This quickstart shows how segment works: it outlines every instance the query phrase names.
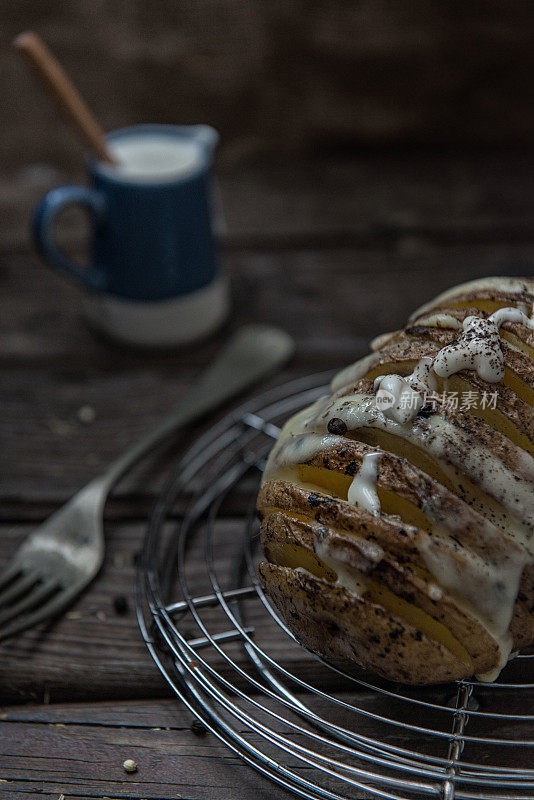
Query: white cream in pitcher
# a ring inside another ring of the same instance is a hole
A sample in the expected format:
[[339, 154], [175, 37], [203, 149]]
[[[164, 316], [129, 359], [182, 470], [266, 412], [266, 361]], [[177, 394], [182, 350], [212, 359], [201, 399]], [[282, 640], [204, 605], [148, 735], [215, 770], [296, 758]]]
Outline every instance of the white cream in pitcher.
[[173, 138], [160, 134], [138, 136], [126, 136], [108, 143], [113, 156], [117, 159], [118, 165], [103, 165], [106, 171], [112, 172], [115, 176], [125, 180], [140, 181], [165, 181], [174, 178], [183, 178], [197, 170], [202, 160], [202, 144], [196, 140]]

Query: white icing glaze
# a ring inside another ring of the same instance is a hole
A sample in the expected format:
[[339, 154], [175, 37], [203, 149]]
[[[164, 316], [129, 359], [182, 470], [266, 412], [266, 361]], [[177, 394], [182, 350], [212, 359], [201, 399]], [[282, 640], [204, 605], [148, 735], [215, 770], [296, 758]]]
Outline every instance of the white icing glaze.
[[367, 582], [365, 576], [361, 574], [356, 575], [354, 571], [342, 560], [333, 556], [327, 538], [320, 540], [315, 539], [314, 546], [315, 552], [319, 558], [337, 574], [336, 585], [346, 589], [356, 596], [361, 598], [367, 590]]
[[[505, 663], [514, 644], [509, 629], [523, 569], [530, 559], [527, 553], [519, 548], [497, 548], [492, 554], [481, 548], [459, 547], [446, 528], [438, 525], [434, 527], [432, 537], [421, 539], [418, 548], [429, 571], [450, 594], [459, 600], [461, 606], [483, 625], [496, 640]], [[438, 539], [440, 546], [435, 546]]]
[[425, 428], [418, 437], [417, 432], [410, 431], [407, 437], [413, 444], [423, 441], [425, 449], [444, 463], [449, 462], [455, 465], [460, 472], [468, 476], [472, 481], [497, 500], [513, 515], [521, 517], [527, 526], [534, 527], [534, 508], [532, 486], [534, 475], [534, 458], [517, 446], [510, 444], [510, 449], [514, 455], [515, 469], [511, 468], [495, 454], [490, 456], [487, 448], [471, 441], [463, 432], [447, 419], [436, 414], [426, 421]]
[[[377, 404], [376, 395], [355, 394], [322, 398], [287, 424], [269, 459], [267, 474], [275, 478], [285, 466], [305, 462], [318, 453], [346, 441], [345, 437], [327, 435], [327, 422], [335, 416], [345, 423], [349, 432], [365, 427], [378, 428], [405, 439], [433, 456], [443, 471], [460, 485], [465, 476], [505, 508], [502, 518], [498, 506], [481, 506], [478, 497], [469, 498], [469, 487], [463, 495], [487, 516], [486, 520], [465, 504], [465, 512], [449, 514], [434, 497], [423, 510], [431, 524], [432, 535], [418, 533], [416, 545], [426, 566], [436, 581], [428, 587], [429, 596], [438, 601], [445, 589], [492, 634], [500, 646], [500, 665], [490, 674], [476, 676], [481, 680], [494, 680], [510, 656], [512, 641], [508, 631], [523, 568], [534, 560], [534, 458], [510, 442], [504, 458], [498, 451], [472, 441], [459, 425], [439, 414], [422, 419], [416, 417], [423, 404], [423, 394], [436, 391], [435, 373], [445, 379], [461, 369], [474, 369], [483, 380], [494, 384], [504, 376], [504, 360], [499, 329], [505, 323], [517, 323], [534, 330], [534, 307], [531, 315], [523, 302], [520, 308], [502, 308], [487, 317], [468, 317], [461, 323], [452, 315], [433, 310], [434, 306], [467, 291], [489, 287], [516, 294], [534, 291], [534, 282], [498, 278], [472, 282], [449, 291], [416, 312], [411, 319], [427, 313], [418, 323], [463, 331], [457, 342], [441, 349], [435, 358], [425, 357], [409, 376], [391, 375], [379, 376], [374, 383], [374, 392], [391, 393], [390, 405]], [[349, 487], [348, 502], [374, 514], [380, 514], [380, 504], [376, 491], [377, 464], [382, 452], [365, 454], [360, 470]], [[336, 392], [361, 379], [380, 361], [381, 352], [375, 352], [339, 373], [332, 382], [332, 391]], [[366, 588], [348, 571], [337, 564], [338, 583], [360, 594]], [[315, 550], [320, 557], [332, 559], [325, 543]], [[379, 337], [374, 346], [384, 345], [394, 333]], [[505, 535], [496, 528], [495, 524], [502, 525]]]
[[303, 463], [321, 451], [347, 441], [343, 438], [326, 434], [328, 420], [335, 417], [344, 421], [349, 432], [362, 427], [377, 428], [394, 434], [422, 448], [435, 457], [444, 472], [456, 480], [464, 474], [505, 507], [510, 514], [525, 521], [524, 528], [517, 526], [518, 536], [522, 535], [526, 546], [534, 549], [534, 537], [528, 538], [534, 526], [534, 501], [532, 489], [534, 478], [534, 457], [510, 442], [509, 449], [515, 469], [506, 464], [497, 454], [491, 453], [483, 446], [475, 443], [451, 420], [438, 414], [433, 415], [426, 419], [415, 418], [402, 423], [388, 417], [375, 406], [375, 395], [356, 394], [340, 397], [325, 397], [301, 413], [286, 426], [271, 454], [265, 474], [267, 480], [278, 467], [290, 464]]
[[534, 330], [534, 313], [530, 317], [518, 308], [512, 307], [503, 307], [494, 312], [490, 317], [498, 328], [503, 324], [508, 322], [521, 324]]
[[499, 331], [500, 326], [507, 322], [520, 323], [534, 329], [534, 322], [517, 308], [508, 307], [497, 310], [486, 319], [474, 316], [466, 317], [463, 323], [463, 333], [456, 342], [441, 349], [434, 360], [434, 370], [437, 375], [445, 378], [463, 369], [475, 370], [481, 379], [491, 383], [496, 383], [504, 378], [504, 358]]
[[412, 388], [407, 379], [395, 374], [389, 374], [375, 378], [374, 382], [375, 396], [375, 403], [378, 409], [388, 418], [402, 424], [414, 418], [424, 403], [421, 393]]
[[504, 376], [503, 358], [498, 329], [491, 319], [485, 319], [477, 317], [467, 317], [464, 321], [463, 326], [464, 332], [455, 343], [445, 346], [437, 355], [434, 362], [434, 369], [437, 375], [446, 378], [463, 369], [475, 370], [482, 379], [492, 383], [500, 381]]
[[373, 388], [376, 393], [375, 403], [386, 417], [400, 423], [406, 423], [415, 417], [425, 402], [424, 394], [437, 390], [437, 383], [432, 371], [433, 361], [431, 357], [425, 356], [418, 363], [411, 374], [405, 378], [395, 374], [379, 376], [374, 380]]
[[348, 490], [347, 500], [352, 505], [357, 505], [373, 514], [378, 515], [381, 509], [376, 487], [378, 461], [381, 459], [382, 452], [364, 454], [361, 467], [356, 474]]
[[437, 382], [433, 372], [433, 366], [434, 360], [431, 356], [426, 356], [421, 358], [411, 374], [406, 379], [409, 384], [414, 388], [424, 392], [432, 392], [437, 390]]
[[[427, 586], [428, 596], [437, 603], [443, 598], [443, 587], [459, 600], [460, 604], [491, 633], [499, 648], [499, 666], [490, 673], [476, 675], [480, 681], [494, 681], [512, 653], [513, 639], [508, 630], [525, 558], [521, 556], [512, 561], [512, 567], [507, 566], [504, 574], [501, 566], [471, 553], [467, 550], [462, 553], [463, 559], [452, 551], [447, 558], [448, 539], [443, 540], [440, 548], [435, 548], [435, 544], [429, 536], [426, 540], [429, 547], [418, 546], [428, 568], [440, 575], [441, 586], [431, 582]], [[337, 574], [336, 585], [343, 587], [357, 596], [364, 596], [372, 575], [372, 566], [369, 573], [356, 572], [345, 560], [342, 551], [333, 553], [328, 537], [314, 541], [314, 549], [319, 558]], [[432, 552], [432, 544], [437, 552]]]
[[[478, 526], [473, 527], [473, 515], [469, 518], [440, 511], [434, 504], [425, 510], [432, 524], [433, 535], [438, 537], [442, 546], [434, 550], [428, 538], [420, 537], [417, 546], [426, 565], [436, 581], [436, 585], [453, 593], [458, 599], [492, 634], [499, 644], [504, 664], [512, 644], [507, 632], [523, 566], [534, 557], [534, 537], [527, 536], [534, 522], [531, 480], [534, 476], [534, 460], [518, 448], [516, 454], [530, 480], [515, 474], [495, 456], [489, 457], [485, 448], [464, 440], [462, 431], [446, 418], [435, 415], [426, 420], [417, 420], [402, 424], [389, 419], [376, 409], [373, 395], [354, 395], [340, 398], [323, 398], [300, 415], [299, 426], [291, 425], [273, 458], [272, 475], [283, 465], [302, 462], [302, 447], [308, 459], [319, 452], [345, 442], [345, 438], [323, 434], [329, 419], [335, 416], [343, 420], [350, 431], [360, 427], [376, 427], [396, 434], [420, 446], [435, 456], [445, 471], [450, 473], [451, 464], [457, 466], [457, 476], [468, 475], [491, 495], [496, 496], [511, 512], [524, 514], [525, 526], [516, 529], [516, 539], [523, 549], [512, 548], [494, 562], [483, 554], [477, 544], [477, 537], [482, 546], [490, 545], [490, 552], [502, 535], [488, 520], [478, 518]], [[459, 552], [454, 543], [461, 534], [465, 542]], [[448, 558], [445, 546], [447, 542], [452, 543]], [[498, 592], [495, 587], [497, 583], [503, 584]]]
[[475, 676], [478, 681], [485, 683], [491, 683], [495, 682], [503, 668], [505, 667], [508, 661], [512, 658], [512, 654], [506, 655], [506, 651], [501, 648], [500, 653], [500, 658], [497, 666], [492, 670], [488, 672], [484, 673], [479, 673]]
[[263, 482], [273, 479], [273, 475], [280, 472], [280, 468], [309, 461], [318, 453], [332, 448], [346, 441], [343, 437], [327, 434], [304, 433], [295, 435], [289, 434], [283, 438], [281, 436], [271, 452], [264, 471]]
[[428, 594], [431, 599], [437, 602], [443, 598], [443, 592], [441, 588], [435, 584], [429, 584], [428, 589]]

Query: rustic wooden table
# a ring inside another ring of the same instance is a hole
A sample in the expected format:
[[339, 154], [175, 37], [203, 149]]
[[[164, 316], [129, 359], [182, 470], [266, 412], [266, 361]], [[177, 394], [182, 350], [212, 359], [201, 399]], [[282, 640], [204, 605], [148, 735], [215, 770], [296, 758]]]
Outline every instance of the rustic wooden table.
[[[284, 326], [297, 340], [297, 355], [289, 367], [269, 381], [269, 386], [315, 371], [341, 366], [365, 353], [369, 337], [402, 324], [410, 310], [450, 284], [489, 274], [531, 274], [534, 260], [534, 216], [532, 158], [526, 153], [491, 153], [334, 156], [297, 164], [289, 162], [226, 169], [219, 177], [228, 227], [222, 244], [224, 261], [233, 281], [233, 328], [252, 319]], [[192, 798], [229, 799], [289, 797], [234, 758], [212, 735], [200, 739], [190, 730], [192, 716], [171, 697], [141, 641], [133, 609], [134, 557], [141, 547], [149, 510], [168, 468], [185, 444], [180, 436], [121, 483], [106, 507], [106, 560], [100, 575], [62, 620], [0, 645], [0, 785], [4, 798]], [[32, 527], [60, 505], [169, 408], [212, 357], [219, 343], [212, 341], [189, 353], [135, 353], [93, 338], [79, 318], [77, 291], [41, 265], [24, 238], [30, 206], [51, 180], [48, 173], [30, 172], [0, 179], [0, 294], [0, 427], [2, 459], [0, 566], [6, 562]], [[67, 220], [64, 240], [75, 249], [79, 243], [79, 220]], [[136, 760], [139, 772], [127, 776], [121, 765], [127, 757]], [[128, 598], [127, 613], [118, 614], [113, 601], [118, 595]]]

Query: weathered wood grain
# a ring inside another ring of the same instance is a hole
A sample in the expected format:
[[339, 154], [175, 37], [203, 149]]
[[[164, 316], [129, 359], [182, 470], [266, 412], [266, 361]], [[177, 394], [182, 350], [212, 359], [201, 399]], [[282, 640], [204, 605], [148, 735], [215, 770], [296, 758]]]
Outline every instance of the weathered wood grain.
[[[146, 370], [81, 374], [14, 371], [5, 372], [6, 383], [3, 393], [3, 420], [0, 426], [0, 437], [6, 469], [0, 482], [0, 520], [41, 519], [79, 489], [176, 404], [187, 384], [199, 370], [184, 368], [178, 371]], [[171, 467], [175, 466], [195, 438], [207, 430], [225, 414], [236, 411], [237, 403], [250, 399], [250, 393], [211, 415], [209, 419], [178, 433], [127, 475], [113, 492], [106, 508], [107, 518], [147, 515]], [[256, 387], [257, 392], [263, 392], [296, 377], [294, 370], [286, 370]], [[89, 424], [80, 421], [80, 411], [84, 406], [94, 410], [94, 421]]]
[[[402, 322], [412, 306], [457, 280], [505, 271], [531, 273], [534, 233], [533, 172], [531, 155], [498, 152], [439, 156], [427, 154], [319, 158], [315, 161], [276, 161], [242, 169], [226, 168], [219, 178], [227, 228], [222, 237], [225, 265], [233, 280], [234, 325], [252, 317], [289, 325], [300, 336], [301, 352], [329, 359], [331, 350], [354, 350], [354, 336], [368, 336]], [[28, 224], [31, 206], [46, 188], [69, 176], [40, 170], [0, 179], [0, 289], [3, 295], [0, 322], [0, 363], [23, 365], [46, 362], [46, 367], [77, 368], [101, 367], [112, 369], [171, 363], [168, 356], [141, 355], [94, 339], [80, 321], [80, 292], [42, 265], [28, 250]], [[69, 217], [63, 239], [76, 249], [81, 245], [80, 214]], [[171, 355], [175, 365], [210, 358], [213, 346]]]
[[[142, 545], [146, 523], [123, 522], [106, 524], [106, 556], [103, 568], [95, 580], [64, 617], [47, 625], [0, 644], [0, 702], [45, 702], [160, 697], [168, 695], [170, 690], [160, 675], [141, 638], [134, 610], [134, 559]], [[252, 598], [241, 606], [244, 624], [253, 627], [255, 643], [292, 675], [327, 691], [349, 689], [353, 685], [322, 665], [278, 628], [257, 599]], [[241, 540], [246, 530], [242, 519], [228, 517], [216, 523], [213, 533], [214, 569], [221, 589], [235, 588], [233, 570], [240, 553]], [[204, 562], [204, 540], [202, 530], [190, 546], [183, 575], [192, 595], [210, 594], [212, 587]], [[198, 651], [199, 657], [204, 658], [226, 678], [248, 692], [254, 691], [254, 684], [243, 677], [225, 657], [211, 646]], [[31, 528], [20, 525], [0, 528], [0, 570]], [[218, 607], [199, 610], [201, 620], [211, 634], [232, 629], [232, 623]], [[224, 645], [224, 653], [255, 680], [258, 676], [248, 657], [238, 643]], [[527, 683], [532, 680], [530, 661], [516, 660], [507, 667], [506, 680]], [[194, 639], [204, 634], [201, 628], [188, 613], [176, 619], [176, 625], [186, 638]], [[129, 612], [120, 615], [115, 609], [114, 602], [117, 596], [125, 596]], [[167, 598], [172, 602], [182, 598], [176, 580]], [[437, 696], [454, 690], [441, 687], [418, 692], [420, 696], [437, 691]]]
[[[448, 285], [487, 274], [532, 274], [534, 246], [534, 205], [531, 198], [532, 170], [528, 154], [468, 154], [328, 158], [304, 165], [287, 162], [242, 170], [226, 165], [220, 174], [228, 228], [223, 237], [223, 259], [233, 281], [234, 315], [224, 334], [246, 321], [267, 321], [286, 328], [297, 338], [297, 357], [283, 373], [269, 380], [262, 389], [302, 374], [341, 366], [364, 353], [370, 336], [401, 325], [414, 307]], [[43, 797], [131, 798], [279, 798], [289, 796], [258, 777], [220, 746], [211, 734], [199, 741], [189, 730], [191, 715], [172, 698], [142, 642], [133, 610], [134, 555], [139, 552], [152, 502], [176, 456], [205, 428], [201, 425], [183, 434], [125, 479], [106, 508], [106, 561], [99, 576], [63, 619], [0, 645], [0, 702], [14, 704], [0, 711], [0, 780], [0, 789], [8, 800]], [[79, 292], [43, 266], [28, 251], [23, 227], [32, 201], [60, 175], [45, 170], [0, 180], [0, 297], [0, 450], [2, 454], [0, 552], [0, 570], [32, 527], [23, 521], [43, 519], [172, 406], [217, 350], [219, 338], [184, 352], [133, 352], [94, 338], [79, 320]], [[283, 635], [256, 603], [246, 604], [247, 623], [255, 627], [255, 641], [294, 674], [331, 692], [351, 688]], [[384, 714], [448, 729], [449, 715], [408, 712], [406, 703], [362, 690], [348, 696], [366, 712], [357, 714], [357, 730], [404, 747], [419, 744], [398, 726], [385, 726], [367, 714]], [[241, 534], [240, 497], [233, 499], [217, 529], [217, 570], [224, 583]], [[532, 702], [525, 694], [476, 689], [482, 709], [521, 715]], [[528, 723], [470, 719], [470, 730], [481, 735], [532, 738]], [[195, 593], [208, 590], [200, 544], [188, 562], [188, 582]], [[63, 238], [72, 249], [80, 248], [80, 218], [70, 218]], [[511, 680], [532, 682], [528, 661], [514, 661], [508, 669]], [[225, 676], [237, 681], [236, 673], [212, 650], [200, 650]], [[529, 766], [519, 746], [498, 757], [501, 764]], [[450, 688], [440, 687], [416, 695], [439, 704], [449, 699]], [[201, 616], [210, 630], [222, 630], [227, 621], [208, 608]], [[470, 746], [464, 752], [466, 759], [491, 759], [491, 751]], [[139, 773], [126, 777], [121, 762], [131, 756], [139, 763]], [[244, 668], [250, 663], [237, 644], [226, 650]], [[122, 616], [113, 608], [116, 596], [126, 596], [130, 609]], [[94, 409], [94, 421], [83, 424], [78, 414], [83, 405]], [[193, 638], [200, 633], [193, 619], [179, 621]], [[335, 722], [355, 724], [350, 714], [338, 711]], [[442, 741], [423, 744], [442, 756]]]
[[[43, 725], [0, 725], [0, 737], [3, 741], [0, 762], [2, 796], [10, 799], [44, 797], [57, 799], [61, 792], [68, 799], [75, 797], [100, 798], [153, 798], [159, 800], [182, 798], [220, 798], [224, 800], [257, 797], [263, 800], [288, 798], [289, 794], [261, 778], [210, 735], [200, 739], [189, 730], [187, 717], [181, 709], [163, 709], [163, 714], [156, 708], [151, 709], [152, 728], [129, 727], [126, 719], [119, 726], [94, 723], [84, 726], [59, 723]], [[128, 777], [121, 765], [126, 758], [134, 759], [139, 770]], [[172, 727], [161, 727], [162, 716]]]
[[[219, 342], [213, 340], [197, 349], [178, 353], [134, 353], [95, 339], [84, 327], [77, 314], [77, 291], [22, 255], [7, 259], [0, 280], [5, 311], [0, 318], [1, 403], [0, 444], [4, 466], [1, 490], [4, 519], [14, 517], [22, 504], [28, 504], [25, 513], [42, 514], [68, 497], [174, 404], [180, 395], [215, 353]], [[290, 370], [275, 379], [279, 382], [291, 376], [341, 367], [366, 353], [369, 337], [402, 325], [410, 311], [446, 286], [486, 274], [529, 274], [529, 247], [503, 244], [494, 246], [423, 248], [423, 252], [392, 253], [382, 250], [291, 251], [235, 254], [227, 259], [233, 277], [235, 310], [231, 328], [249, 321], [267, 321], [283, 327], [296, 338], [297, 353]], [[152, 496], [151, 470], [148, 466], [120, 489], [120, 496], [144, 496], [143, 511]], [[95, 410], [95, 420], [88, 426], [80, 422], [77, 413], [85, 404]], [[28, 286], [38, 286], [40, 291], [27, 293]]]
[[[132, 603], [134, 572], [133, 557], [142, 544], [143, 524], [123, 528], [112, 526], [106, 528], [106, 557], [103, 569], [95, 581], [59, 622], [29, 632], [18, 638], [0, 644], [0, 693], [4, 701], [19, 702], [57, 700], [65, 692], [67, 697], [90, 697], [94, 699], [113, 696], [139, 696], [165, 693], [164, 684], [158, 677], [138, 630]], [[3, 566], [30, 530], [28, 526], [2, 527], [0, 546]], [[126, 596], [129, 607], [128, 614], [120, 615], [114, 611], [113, 600], [118, 595]]]
[[[410, 249], [410, 237], [419, 237], [434, 244], [475, 243], [503, 241], [532, 241], [534, 236], [534, 213], [532, 199], [533, 160], [531, 150], [506, 150], [442, 152], [412, 150], [408, 152], [356, 153], [283, 157], [278, 154], [269, 159], [255, 159], [245, 165], [220, 163], [216, 171], [225, 223], [220, 238], [225, 251], [238, 251], [244, 247], [259, 249], [315, 247], [322, 250], [338, 245]], [[85, 180], [81, 162], [75, 170], [40, 164], [8, 173], [0, 167], [0, 252], [25, 251], [30, 242], [29, 222], [32, 209], [44, 192], [56, 185]], [[69, 212], [62, 217], [59, 229], [61, 241], [78, 248], [85, 238], [84, 214]]]
[[[368, 337], [403, 324], [410, 311], [442, 289], [461, 281], [492, 274], [532, 274], [532, 246], [511, 241], [479, 245], [439, 246], [424, 238], [406, 236], [396, 244], [372, 248], [343, 247], [321, 250], [315, 248], [259, 252], [246, 250], [225, 256], [225, 266], [231, 278], [233, 305], [231, 327], [250, 321], [265, 321], [285, 327], [297, 338], [298, 355], [312, 366], [322, 361], [321, 367], [337, 354], [339, 362], [352, 356]], [[78, 289], [50, 272], [33, 257], [25, 255], [3, 256], [0, 265], [0, 290], [2, 294], [2, 314], [0, 318], [0, 365], [20, 368], [34, 365], [57, 371], [66, 370], [150, 368], [156, 365], [164, 369], [205, 363], [214, 354], [216, 339], [200, 348], [186, 347], [180, 352], [137, 352], [93, 337], [80, 318], [80, 295]]]
[[[226, 266], [232, 280], [233, 311], [230, 323], [223, 331], [224, 336], [243, 323], [263, 321], [284, 327], [297, 337], [298, 353], [310, 370], [337, 351], [337, 364], [351, 358], [355, 347], [362, 348], [368, 336], [377, 329], [368, 305], [388, 283], [388, 272], [377, 274], [370, 295], [363, 291], [368, 271], [373, 272], [381, 259], [375, 252], [359, 258], [354, 251], [317, 253], [311, 252], [257, 254], [249, 251], [226, 258]], [[3, 293], [3, 313], [0, 319], [0, 364], [17, 368], [38, 366], [54, 372], [88, 370], [160, 369], [163, 373], [186, 367], [192, 370], [209, 362], [222, 341], [220, 335], [200, 347], [187, 347], [180, 351], [138, 352], [93, 337], [80, 318], [79, 291], [27, 256], [5, 257], [0, 272], [0, 288]], [[397, 300], [397, 308], [392, 308], [386, 320], [403, 319], [406, 313], [404, 305], [399, 309]], [[28, 295], [27, 286], [39, 285], [39, 291]], [[356, 270], [361, 261], [361, 275], [358, 280]]]
[[[259, 798], [286, 798], [291, 795], [258, 776], [235, 756], [210, 732], [199, 739], [190, 729], [194, 717], [178, 700], [163, 700], [5, 707], [0, 709], [0, 769], [3, 795], [10, 800], [21, 797], [57, 797], [61, 791], [66, 797], [169, 798], [179, 797], [248, 799], [252, 793]], [[446, 734], [452, 724], [453, 711], [440, 712], [369, 692], [337, 694], [345, 706], [335, 706], [308, 695], [297, 695], [312, 711], [339, 725], [371, 738], [379, 737], [388, 744], [445, 758], [448, 746], [447, 736], [419, 735], [405, 728], [404, 724], [420, 725]], [[304, 734], [300, 734], [239, 698], [234, 698], [235, 706], [259, 718], [293, 743], [307, 746], [341, 762], [370, 767], [341, 749], [324, 746]], [[330, 780], [316, 770], [304, 769], [295, 756], [276, 748], [238, 721], [236, 727], [249, 743], [272, 755], [310, 780], [318, 780], [332, 788], [343, 789], [343, 785]], [[519, 737], [528, 729], [520, 722], [504, 724], [496, 720], [479, 723], [472, 716], [464, 731], [473, 735]], [[499, 762], [503, 767], [528, 767], [528, 750], [510, 747], [500, 751]], [[489, 744], [482, 750], [468, 744], [462, 757], [490, 762], [495, 758], [495, 748]], [[491, 707], [502, 714], [507, 697], [507, 713], [521, 714], [524, 710], [517, 698], [503, 692], [500, 700]], [[134, 758], [139, 769], [134, 775], [126, 776], [121, 766], [125, 758]], [[266, 710], [281, 711], [280, 703], [265, 697], [257, 698]], [[448, 700], [446, 691], [437, 689], [432, 696], [434, 703], [443, 704]], [[306, 723], [286, 711], [285, 717], [306, 730]], [[358, 799], [370, 796], [363, 789], [354, 795]], [[401, 726], [379, 720], [401, 720]], [[487, 703], [482, 689], [481, 701]]]
[[[260, 798], [287, 798], [292, 795], [258, 775], [225, 747], [210, 733], [200, 739], [189, 730], [193, 718], [183, 705], [170, 700], [124, 703], [15, 708], [7, 708], [0, 713], [0, 764], [3, 796], [13, 800], [18, 797], [56, 796], [61, 792], [69, 797], [113, 797], [173, 799], [177, 797], [247, 799], [252, 796]], [[296, 758], [276, 749], [238, 722], [237, 728], [248, 742], [280, 759], [308, 779], [325, 781], [325, 776], [305, 768]], [[381, 713], [375, 697], [365, 696], [357, 700], [365, 710]], [[134, 758], [139, 769], [134, 775], [126, 776], [122, 768], [124, 758]], [[360, 733], [372, 734], [372, 725], [364, 715], [356, 714]], [[401, 731], [390, 728], [388, 741], [402, 746], [407, 740]], [[265, 721], [272, 724], [278, 733], [288, 733], [285, 726], [264, 716]], [[310, 744], [306, 737], [291, 733], [290, 741], [302, 744]], [[349, 715], [340, 713], [336, 722], [350, 724]], [[307, 699], [314, 711], [320, 711], [320, 703]], [[330, 750], [330, 754], [346, 760], [342, 753]], [[266, 708], [275, 708], [274, 702], [264, 701]], [[237, 701], [237, 705], [251, 711], [251, 707]], [[362, 790], [356, 796], [362, 798], [370, 796]]]
[[[103, 5], [90, 12], [82, 0], [48, 0], [37, 7], [23, 3], [6, 4], [3, 21], [5, 43], [26, 28], [36, 28], [53, 47], [106, 129], [146, 121], [177, 123], [206, 121], [218, 126], [233, 157], [271, 144], [294, 149], [317, 144], [415, 142], [419, 143], [512, 142], [532, 140], [534, 126], [531, 83], [534, 18], [530, 4], [521, 0], [454, 4], [401, 0], [362, 3], [281, 1], [236, 3], [222, 0], [205, 0], [200, 4], [161, 0], [156, 13], [142, 0], [134, 0], [126, 6]], [[17, 164], [49, 160], [74, 163], [79, 156], [79, 145], [66, 126], [58, 125], [58, 114], [6, 46], [0, 62], [3, 137], [1, 158]]]
[[[89, 588], [62, 618], [38, 629], [31, 630], [16, 638], [0, 644], [0, 702], [51, 702], [73, 700], [159, 697], [169, 694], [169, 690], [150, 657], [140, 634], [134, 609], [133, 591], [135, 570], [134, 557], [141, 548], [146, 527], [143, 523], [106, 524], [106, 556], [103, 568]], [[339, 680], [279, 630], [257, 600], [248, 604], [246, 624], [256, 628], [256, 639], [272, 656], [305, 680], [322, 676], [325, 685], [335, 686]], [[243, 531], [241, 521], [229, 519], [220, 522], [217, 529], [216, 565], [223, 586], [229, 581]], [[188, 560], [187, 579], [194, 595], [211, 591], [204, 566], [203, 541], [198, 540]], [[0, 568], [4, 565], [30, 530], [28, 526], [2, 527], [0, 541]], [[216, 609], [207, 609], [200, 615], [211, 633], [222, 632], [231, 628], [229, 621]], [[208, 648], [203, 654], [226, 676], [250, 688], [250, 684], [239, 676], [214, 649]], [[203, 634], [193, 619], [187, 615], [176, 622], [188, 638], [196, 638]], [[229, 644], [226, 649], [232, 659], [249, 669], [249, 659], [238, 644]], [[113, 602], [119, 594], [127, 598], [129, 609], [126, 615], [117, 614]], [[181, 599], [177, 589], [170, 599]]]

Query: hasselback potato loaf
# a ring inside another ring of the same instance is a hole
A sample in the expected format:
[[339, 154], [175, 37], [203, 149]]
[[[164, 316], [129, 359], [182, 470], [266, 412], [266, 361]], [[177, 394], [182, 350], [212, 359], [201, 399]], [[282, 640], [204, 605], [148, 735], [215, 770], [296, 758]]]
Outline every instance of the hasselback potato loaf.
[[472, 677], [492, 682], [514, 652], [534, 643], [534, 417], [534, 279], [489, 278], [456, 287], [415, 312], [404, 330], [386, 334], [373, 341], [373, 353], [336, 375], [329, 394], [287, 421], [269, 457], [258, 499], [264, 559], [257, 568], [265, 592], [296, 638], [307, 648], [345, 669], [357, 664], [392, 680], [410, 684], [431, 684]]

